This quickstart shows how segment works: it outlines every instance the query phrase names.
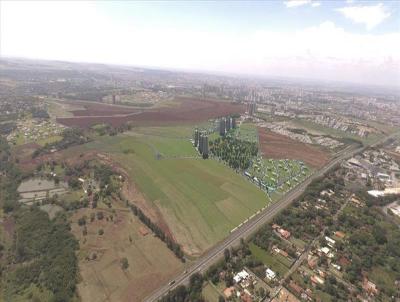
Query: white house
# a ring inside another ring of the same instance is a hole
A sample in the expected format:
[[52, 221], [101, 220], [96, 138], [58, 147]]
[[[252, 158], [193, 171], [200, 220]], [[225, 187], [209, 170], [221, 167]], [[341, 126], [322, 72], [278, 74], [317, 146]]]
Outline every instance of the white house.
[[268, 267], [266, 270], [266, 278], [269, 280], [274, 280], [276, 277], [276, 273], [270, 269]]

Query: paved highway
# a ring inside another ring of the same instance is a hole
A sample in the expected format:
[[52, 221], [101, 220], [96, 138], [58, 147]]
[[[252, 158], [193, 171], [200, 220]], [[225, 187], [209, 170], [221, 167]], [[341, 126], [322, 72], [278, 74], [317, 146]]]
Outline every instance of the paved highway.
[[[324, 167], [320, 170], [315, 172], [300, 184], [287, 193], [283, 198], [268, 207], [230, 234], [227, 238], [216, 245], [208, 251], [202, 256], [189, 268], [185, 272], [178, 276], [168, 284], [158, 289], [143, 301], [149, 302], [158, 300], [170, 291], [180, 285], [185, 285], [189, 283], [190, 276], [195, 273], [204, 272], [213, 264], [223, 257], [223, 253], [225, 249], [239, 244], [241, 238], [247, 238], [263, 225], [273, 218], [275, 215], [288, 206], [301, 195], [312, 181], [322, 176], [337, 164], [338, 164], [343, 160], [351, 157], [355, 154], [364, 150], [367, 147], [354, 148], [354, 146], [350, 146], [339, 153]], [[398, 133], [396, 133], [379, 141], [376, 145], [385, 141]]]

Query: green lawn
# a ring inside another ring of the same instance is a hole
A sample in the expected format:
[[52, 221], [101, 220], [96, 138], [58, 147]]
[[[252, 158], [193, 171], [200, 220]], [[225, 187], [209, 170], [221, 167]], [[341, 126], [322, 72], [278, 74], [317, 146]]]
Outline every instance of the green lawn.
[[208, 283], [203, 287], [202, 293], [207, 302], [218, 302], [219, 300], [220, 293], [217, 290], [212, 284]]
[[153, 151], [158, 152], [164, 157], [198, 157], [199, 155], [191, 142], [187, 139], [166, 138], [162, 137], [153, 137], [149, 136], [147, 139], [147, 143], [153, 148]]
[[62, 140], [62, 136], [58, 135], [52, 135], [54, 136], [49, 136], [49, 137], [38, 140], [37, 143], [42, 146], [46, 146], [44, 145], [49, 144], [57, 142], [61, 140]]
[[[133, 136], [123, 135], [114, 137], [104, 136], [93, 142], [77, 148], [95, 150], [108, 153], [125, 168], [149, 203], [158, 207], [177, 240], [184, 246], [185, 250], [192, 254], [199, 254], [227, 236], [230, 231], [261, 208], [266, 205], [267, 199], [265, 193], [223, 164], [213, 160], [172, 158], [158, 160], [149, 142], [149, 136]], [[158, 147], [166, 153], [171, 143], [166, 138], [157, 141]]]
[[255, 243], [250, 243], [249, 247], [251, 252], [255, 258], [264, 263], [267, 267], [271, 269], [282, 277], [288, 270], [290, 268], [280, 261], [279, 262], [279, 257], [277, 257], [268, 252], [254, 244]]
[[258, 142], [258, 131], [256, 126], [254, 125], [256, 124], [248, 123], [242, 123], [236, 130], [236, 135], [238, 139], [253, 142]]

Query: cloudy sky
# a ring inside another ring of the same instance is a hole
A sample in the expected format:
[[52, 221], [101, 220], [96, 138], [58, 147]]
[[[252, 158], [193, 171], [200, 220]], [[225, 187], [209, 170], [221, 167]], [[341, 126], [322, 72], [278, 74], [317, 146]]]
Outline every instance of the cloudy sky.
[[312, 0], [272, 1], [247, 1], [193, 2], [175, 1], [145, 2], [131, 1], [72, 2], [51, 1], [38, 2], [8, 1], [0, 0], [1, 21], [0, 50], [1, 56], [9, 56], [87, 62], [98, 62], [180, 69], [222, 72], [240, 74], [330, 80], [396, 86], [400, 86], [400, 1], [322, 1]]

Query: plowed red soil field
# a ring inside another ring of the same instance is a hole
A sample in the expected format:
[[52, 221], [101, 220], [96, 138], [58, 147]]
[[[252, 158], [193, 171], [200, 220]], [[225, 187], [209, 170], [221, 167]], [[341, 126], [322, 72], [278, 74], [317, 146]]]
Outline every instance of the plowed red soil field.
[[101, 108], [97, 108], [90, 106], [85, 110], [74, 111], [74, 114], [78, 116], [67, 118], [58, 118], [57, 121], [67, 126], [76, 126], [84, 128], [90, 127], [96, 124], [107, 123], [115, 127], [119, 126], [129, 121], [135, 125], [146, 125], [153, 126], [178, 124], [204, 121], [208, 119], [238, 113], [244, 113], [245, 107], [244, 105], [227, 102], [211, 100], [203, 100], [192, 98], [180, 98], [181, 104], [176, 107], [169, 107], [161, 108], [156, 110], [152, 109], [141, 111], [136, 111], [128, 108], [126, 109], [120, 107], [104, 106], [100, 104]]
[[260, 147], [263, 154], [266, 158], [283, 159], [296, 159], [301, 160], [312, 167], [317, 168], [324, 166], [328, 162], [330, 157], [328, 152], [324, 152], [324, 151], [316, 147], [303, 143], [293, 140], [288, 137], [275, 133], [264, 128], [258, 128], [259, 137], [260, 143]]

